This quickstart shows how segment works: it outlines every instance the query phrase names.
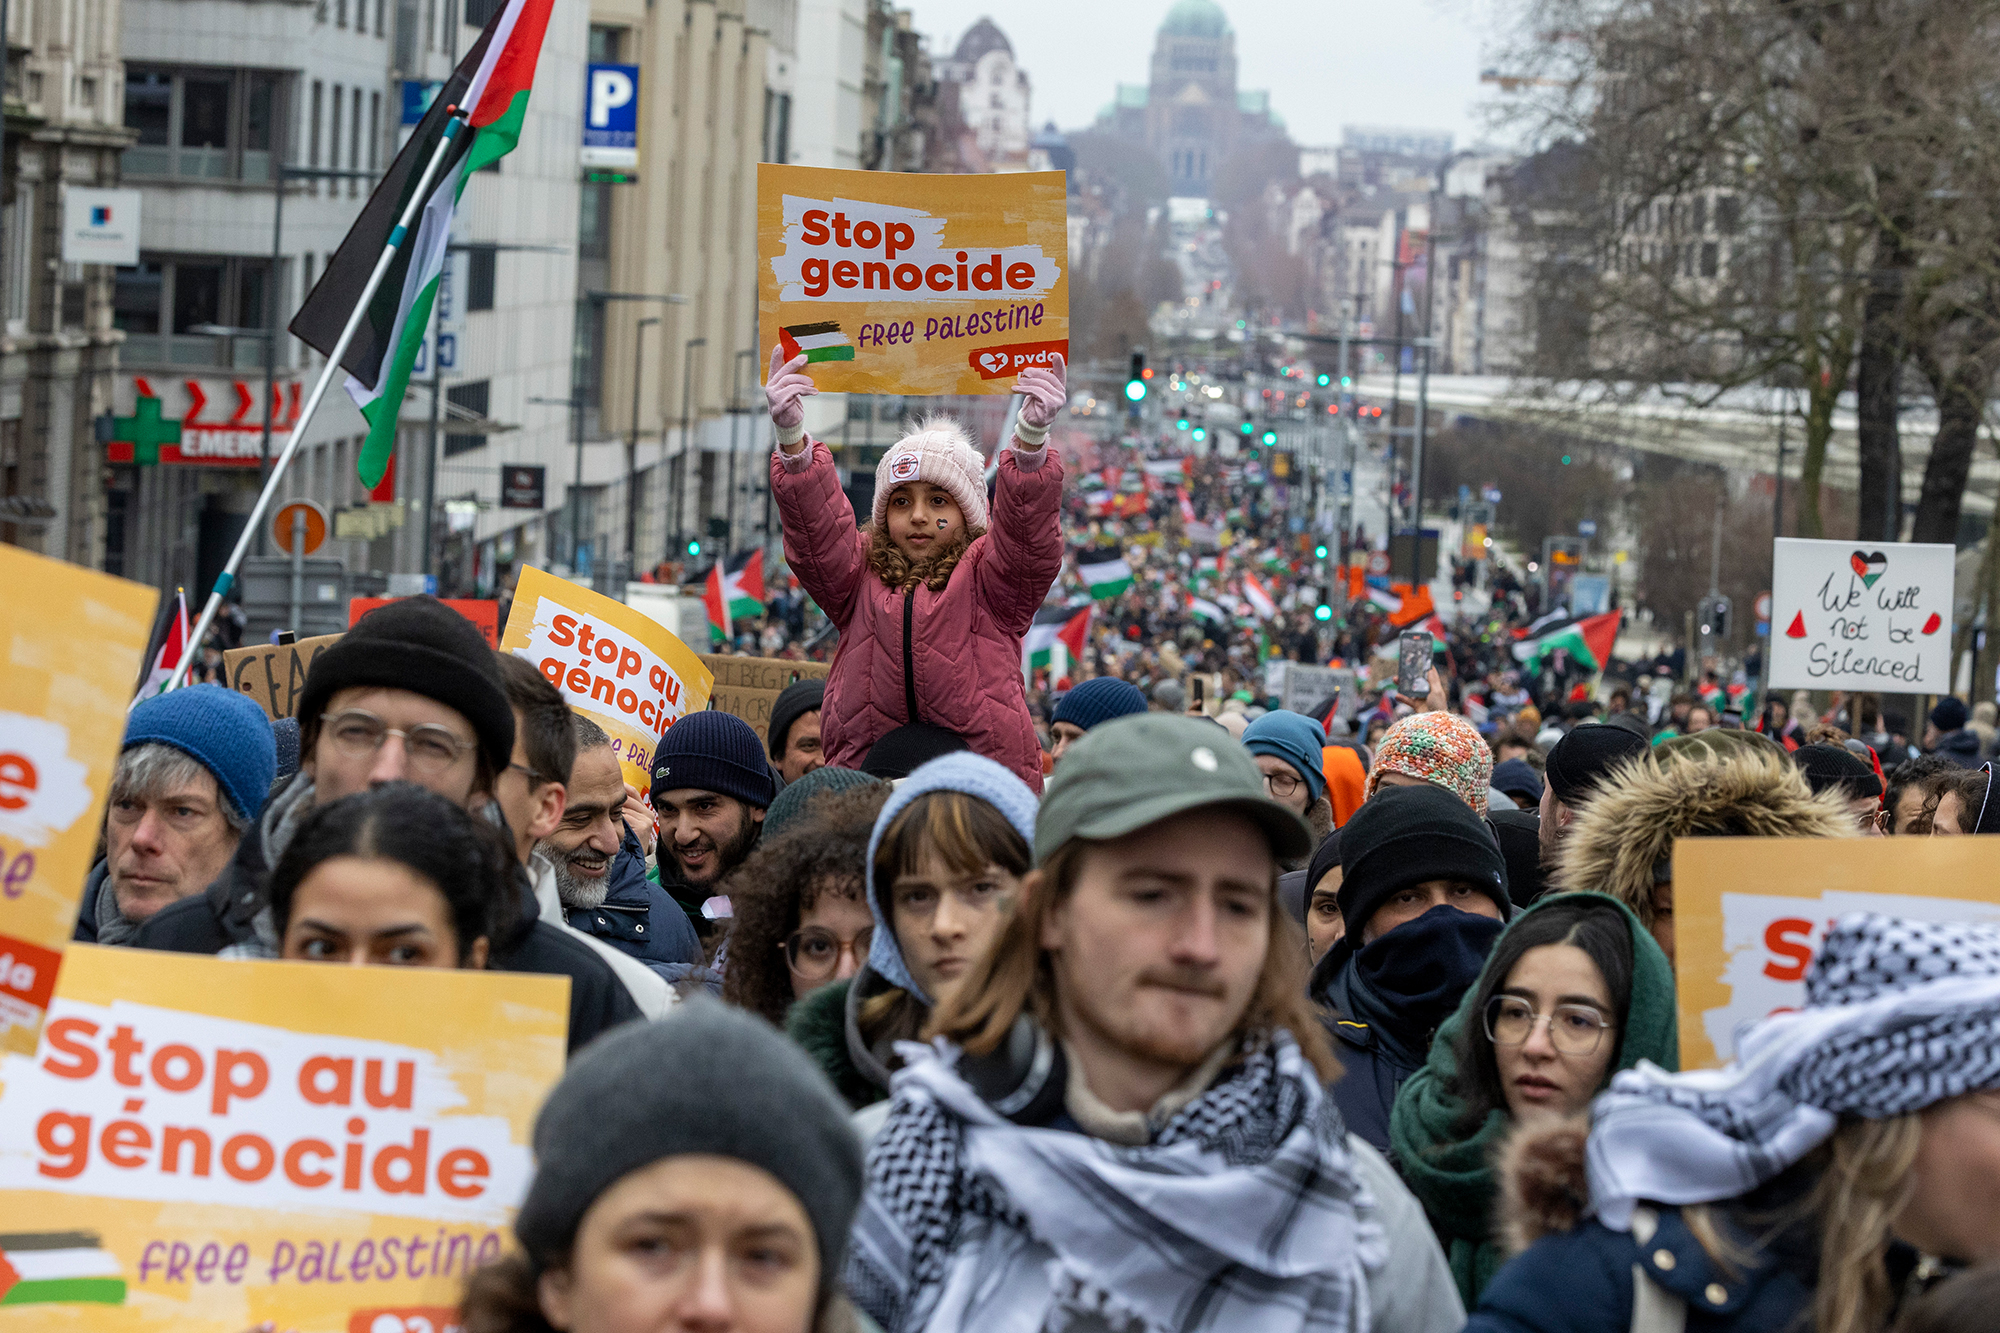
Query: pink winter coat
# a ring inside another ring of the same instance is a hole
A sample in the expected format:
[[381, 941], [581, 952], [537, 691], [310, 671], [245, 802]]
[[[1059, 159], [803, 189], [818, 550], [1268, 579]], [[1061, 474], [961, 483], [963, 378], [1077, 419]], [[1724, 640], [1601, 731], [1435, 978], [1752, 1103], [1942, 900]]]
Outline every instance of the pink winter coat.
[[822, 740], [828, 764], [858, 769], [874, 742], [907, 722], [904, 658], [905, 600], [912, 595], [909, 644], [920, 720], [961, 735], [973, 751], [1004, 764], [1039, 794], [1042, 784], [1041, 751], [1025, 701], [1021, 642], [1059, 571], [1063, 552], [1058, 514], [1064, 470], [1052, 449], [1032, 471], [1021, 467], [1012, 446], [1003, 449], [987, 532], [972, 543], [939, 593], [920, 585], [910, 594], [892, 590], [866, 566], [868, 535], [860, 530], [828, 448], [810, 438], [795, 467], [774, 450], [770, 480], [783, 525], [786, 560], [806, 591], [838, 628], [841, 640], [827, 682], [821, 717]]

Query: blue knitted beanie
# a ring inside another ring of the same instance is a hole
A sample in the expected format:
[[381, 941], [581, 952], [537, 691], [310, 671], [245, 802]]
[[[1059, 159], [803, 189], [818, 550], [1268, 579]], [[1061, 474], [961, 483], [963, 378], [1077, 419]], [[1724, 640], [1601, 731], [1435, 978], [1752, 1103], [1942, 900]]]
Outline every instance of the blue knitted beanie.
[[143, 702], [130, 712], [121, 750], [152, 742], [170, 746], [194, 758], [212, 773], [222, 794], [246, 821], [257, 818], [277, 772], [272, 723], [248, 695], [214, 684], [200, 684], [168, 692]]
[[651, 785], [653, 794], [678, 789], [699, 789], [728, 796], [760, 809], [768, 808], [775, 795], [775, 784], [759, 739], [746, 721], [719, 709], [689, 713], [673, 723], [662, 736], [655, 754]]
[[880, 976], [903, 989], [927, 1006], [935, 1002], [916, 985], [902, 957], [892, 922], [878, 894], [874, 868], [881, 839], [896, 817], [919, 797], [934, 791], [955, 791], [982, 799], [999, 811], [1032, 848], [1038, 802], [1033, 792], [1011, 771], [992, 760], [969, 752], [956, 752], [928, 762], [900, 782], [878, 816], [869, 842], [866, 865], [866, 898], [875, 923], [867, 965]]
[[1250, 723], [1243, 733], [1242, 744], [1253, 755], [1268, 755], [1281, 759], [1298, 771], [1309, 787], [1312, 802], [1316, 802], [1324, 795], [1326, 783], [1322, 765], [1326, 734], [1319, 723], [1301, 714], [1283, 710], [1275, 710], [1261, 715]]
[[1082, 682], [1064, 694], [1057, 704], [1050, 722], [1069, 722], [1085, 731], [1114, 718], [1148, 711], [1148, 703], [1143, 693], [1135, 686], [1117, 677], [1097, 677]]

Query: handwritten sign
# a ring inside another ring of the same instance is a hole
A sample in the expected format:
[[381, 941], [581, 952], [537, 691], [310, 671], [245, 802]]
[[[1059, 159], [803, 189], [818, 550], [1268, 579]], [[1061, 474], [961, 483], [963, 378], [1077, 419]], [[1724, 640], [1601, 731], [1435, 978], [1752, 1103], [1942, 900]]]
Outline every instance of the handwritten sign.
[[124, 733], [126, 711], [148, 642], [158, 598], [156, 590], [6, 545], [0, 549], [0, 770], [0, 1052], [33, 1052], [103, 825], [104, 802]]
[[713, 680], [712, 673], [680, 639], [636, 609], [533, 567], [523, 567], [500, 647], [533, 663], [563, 694], [572, 709], [600, 724], [611, 738], [627, 780], [643, 791], [650, 787], [652, 757], [660, 735], [685, 713], [706, 709]]
[[475, 971], [243, 961], [81, 945], [71, 948], [36, 1053], [0, 1059], [0, 1306], [39, 1306], [19, 1327], [232, 1333], [268, 1320], [281, 1329], [445, 1329], [470, 1270], [499, 1256], [533, 1170], [529, 1141], [534, 1112], [563, 1069], [568, 979]]
[[1950, 690], [1953, 598], [1954, 548], [1947, 544], [1861, 544], [1825, 540], [1781, 539], [1775, 541], [1769, 687], [1941, 694]]
[[715, 685], [778, 692], [801, 679], [825, 679], [831, 670], [828, 664], [784, 659], [713, 654], [699, 654], [700, 660], [713, 673]]
[[[498, 601], [491, 599], [440, 599], [443, 605], [457, 612], [473, 623], [481, 632], [490, 647], [498, 647]], [[350, 598], [350, 628], [369, 612], [400, 599], [396, 598]]]
[[821, 169], [763, 163], [758, 166], [760, 364], [768, 362], [773, 343], [810, 360], [809, 371], [823, 391], [918, 395], [1007, 393], [1020, 371], [1067, 355], [1069, 331], [1067, 232], [1064, 174], [1057, 172], [943, 176]]
[[300, 640], [288, 645], [257, 645], [228, 651], [223, 654], [224, 681], [232, 688], [248, 695], [273, 719], [293, 717], [311, 665], [319, 652], [338, 641], [340, 635], [323, 635]]
[[1745, 1023], [1804, 1003], [1804, 977], [1828, 925], [1849, 912], [1868, 911], [1927, 921], [2000, 921], [2000, 882], [1993, 876], [1993, 838], [1897, 838], [1838, 839], [1704, 838], [1679, 840], [1674, 849], [1674, 927], [1682, 1069], [1716, 1067], [1733, 1057], [1735, 1032]]

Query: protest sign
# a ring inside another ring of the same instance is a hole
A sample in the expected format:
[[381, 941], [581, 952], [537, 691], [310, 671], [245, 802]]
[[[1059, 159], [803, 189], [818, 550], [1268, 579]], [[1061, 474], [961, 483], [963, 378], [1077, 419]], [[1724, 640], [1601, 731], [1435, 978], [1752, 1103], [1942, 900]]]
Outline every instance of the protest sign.
[[[490, 647], [498, 647], [498, 601], [491, 599], [440, 599], [443, 605], [461, 614], [479, 629]], [[350, 628], [369, 612], [400, 599], [391, 597], [350, 598]]]
[[0, 544], [0, 586], [6, 589], [0, 625], [0, 1051], [33, 1052], [102, 828], [104, 801], [124, 732], [134, 682], [148, 644], [159, 594], [151, 588]]
[[822, 391], [919, 395], [1007, 393], [1020, 371], [1068, 354], [1069, 294], [1064, 175], [1056, 172], [946, 176], [824, 169], [762, 163], [758, 167], [759, 325], [762, 365], [776, 344], [790, 357], [808, 355], [810, 373]]
[[1770, 688], [1949, 693], [1952, 639], [1954, 548], [1948, 544], [1859, 545], [1841, 541], [1781, 539], [1775, 541], [1769, 674]]
[[1734, 1035], [1743, 1023], [1804, 1003], [1803, 980], [1827, 926], [1849, 912], [1868, 911], [1928, 921], [2000, 921], [2000, 884], [1992, 874], [1992, 841], [1986, 838], [1898, 838], [1839, 839], [1703, 838], [1678, 840], [1673, 855], [1673, 907], [1681, 1068], [1717, 1067], [1734, 1055]]
[[699, 654], [700, 661], [712, 672], [716, 686], [731, 686], [744, 689], [779, 691], [801, 679], [824, 679], [830, 671], [828, 664], [775, 658], [736, 656], [720, 654]]
[[86, 1330], [174, 1329], [177, 1333], [236, 1333], [267, 1319], [283, 1330], [443, 1330], [454, 1318], [468, 1271], [501, 1255], [510, 1222], [532, 1176], [531, 1119], [564, 1067], [568, 979], [464, 970], [242, 961], [80, 944], [69, 951], [38, 1052], [0, 1062], [0, 1306], [35, 1305], [34, 1325]]
[[706, 709], [713, 681], [712, 673], [679, 638], [634, 608], [531, 567], [523, 567], [500, 647], [533, 663], [561, 691], [571, 708], [598, 723], [609, 734], [627, 780], [642, 791], [650, 788], [652, 759], [660, 735], [685, 713]]
[[341, 636], [336, 634], [311, 637], [285, 645], [258, 645], [226, 651], [223, 655], [224, 680], [230, 687], [248, 695], [273, 719], [293, 717], [312, 662], [322, 650], [336, 642]]

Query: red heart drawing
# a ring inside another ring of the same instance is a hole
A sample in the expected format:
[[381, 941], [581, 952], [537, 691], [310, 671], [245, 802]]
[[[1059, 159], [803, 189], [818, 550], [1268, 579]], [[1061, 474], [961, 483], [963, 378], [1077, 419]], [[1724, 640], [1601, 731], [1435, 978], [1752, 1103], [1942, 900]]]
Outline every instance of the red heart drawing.
[[1922, 628], [1921, 633], [1925, 635], [1930, 635], [1936, 632], [1941, 626], [1941, 616], [1937, 613], [1932, 613], [1927, 620]]
[[1797, 639], [1807, 637], [1807, 632], [1801, 611], [1797, 613], [1785, 633], [1789, 637]]

